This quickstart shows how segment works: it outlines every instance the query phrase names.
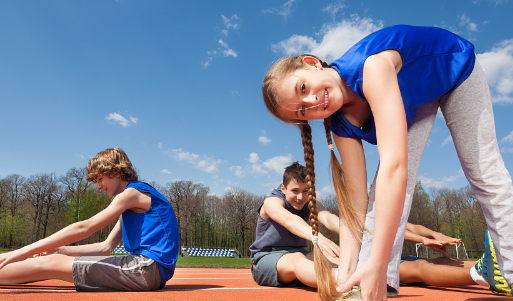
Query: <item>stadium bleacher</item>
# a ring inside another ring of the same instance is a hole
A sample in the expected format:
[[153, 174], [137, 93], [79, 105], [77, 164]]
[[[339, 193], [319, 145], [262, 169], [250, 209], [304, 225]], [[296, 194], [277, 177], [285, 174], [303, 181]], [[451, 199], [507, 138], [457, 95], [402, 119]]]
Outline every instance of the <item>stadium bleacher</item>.
[[117, 255], [122, 254], [128, 254], [127, 250], [124, 248], [123, 244], [121, 244], [117, 246], [112, 253], [113, 254]]
[[237, 250], [233, 249], [220, 249], [198, 248], [192, 248], [182, 247], [182, 254], [184, 257], [193, 256], [215, 257], [231, 257], [238, 258], [239, 256]]

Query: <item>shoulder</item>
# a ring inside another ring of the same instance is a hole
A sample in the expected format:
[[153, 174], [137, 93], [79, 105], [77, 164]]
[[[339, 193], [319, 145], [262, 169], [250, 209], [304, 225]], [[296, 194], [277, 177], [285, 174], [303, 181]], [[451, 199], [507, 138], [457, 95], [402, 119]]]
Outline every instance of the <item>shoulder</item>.
[[151, 205], [151, 193], [144, 192], [132, 187], [128, 187], [121, 193], [117, 195], [113, 201], [119, 202], [125, 204], [127, 210], [130, 210], [139, 213], [147, 211]]
[[260, 216], [265, 219], [266, 219], [270, 218], [269, 213], [271, 213], [276, 210], [281, 208], [285, 208], [285, 204], [283, 200], [277, 197], [269, 197], [264, 200], [264, 201], [260, 211]]

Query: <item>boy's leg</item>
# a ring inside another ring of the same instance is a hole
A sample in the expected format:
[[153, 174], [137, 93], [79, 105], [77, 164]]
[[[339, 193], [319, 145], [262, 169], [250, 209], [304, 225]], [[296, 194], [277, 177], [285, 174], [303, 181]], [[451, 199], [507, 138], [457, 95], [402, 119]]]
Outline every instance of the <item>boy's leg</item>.
[[307, 286], [313, 287], [317, 287], [317, 280], [314, 268], [314, 263], [312, 259], [308, 259], [304, 254], [297, 252], [283, 255], [278, 261], [276, 266], [278, 274], [278, 279], [280, 283], [288, 283], [293, 281], [297, 279]]
[[30, 258], [23, 261], [10, 264], [0, 270], [0, 285], [4, 285], [26, 283], [51, 279], [57, 279], [67, 281], [73, 283], [72, 268], [74, 257], [58, 254], [51, 255], [34, 258]]
[[513, 227], [511, 223], [513, 219], [513, 187], [511, 177], [503, 162], [496, 136], [492, 104], [490, 94], [485, 75], [478, 61], [476, 60], [475, 68], [470, 76], [456, 89], [448, 95], [443, 97], [441, 103], [441, 108], [452, 136], [456, 150], [464, 172], [480, 203], [486, 219], [490, 234], [493, 240], [500, 270], [509, 284], [513, 284]]
[[[284, 254], [278, 261], [276, 266], [278, 273], [278, 280], [282, 283], [288, 283], [293, 281], [297, 279], [307, 286], [317, 288], [317, 279], [314, 267], [313, 252], [308, 253], [306, 256], [300, 252]], [[332, 277], [335, 277], [335, 264], [332, 270]], [[331, 256], [325, 256], [331, 261]]]
[[465, 261], [444, 257], [433, 259], [421, 259], [413, 261], [403, 261], [400, 265], [400, 279], [401, 283], [407, 283], [424, 282], [430, 285], [439, 287], [456, 286], [477, 285], [470, 275], [470, 270], [474, 264], [472, 261]]

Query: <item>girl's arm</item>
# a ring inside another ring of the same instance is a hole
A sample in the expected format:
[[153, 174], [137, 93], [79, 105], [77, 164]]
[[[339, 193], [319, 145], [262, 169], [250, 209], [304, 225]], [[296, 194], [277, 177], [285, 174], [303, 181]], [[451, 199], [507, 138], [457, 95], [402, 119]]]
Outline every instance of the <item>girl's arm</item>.
[[[341, 137], [333, 134], [335, 144], [339, 152], [345, 176], [345, 182], [352, 200], [354, 208], [363, 223], [365, 219], [368, 201], [366, 164], [362, 142], [358, 139]], [[340, 246], [343, 246], [339, 262], [339, 268], [338, 285], [344, 283], [356, 270], [361, 245], [362, 233], [358, 237], [354, 237], [351, 231], [350, 231], [344, 218], [339, 218], [339, 234]]]
[[380, 159], [379, 169], [377, 174], [375, 192], [375, 223], [371, 251], [368, 261], [357, 270], [350, 281], [344, 285], [343, 290], [349, 290], [348, 286], [360, 283], [363, 300], [386, 300], [387, 288], [387, 268], [395, 237], [401, 217], [404, 204], [408, 171], [407, 123], [404, 106], [397, 78], [397, 72], [402, 63], [400, 55], [397, 51], [392, 50], [381, 52], [368, 58], [364, 64], [363, 77], [363, 92], [369, 104], [375, 120], [377, 142]]
[[115, 197], [107, 208], [87, 220], [78, 222], [70, 225], [64, 228], [50, 236], [12, 252], [6, 253], [0, 255], [0, 270], [4, 266], [10, 263], [25, 260], [30, 256], [60, 247], [88, 237], [97, 231], [116, 220], [124, 211], [133, 208], [139, 208], [146, 207], [147, 210], [151, 204], [151, 200], [149, 196], [131, 188], [124, 191]]
[[52, 250], [47, 251], [34, 255], [34, 257], [43, 256], [53, 254], [62, 254], [70, 256], [109, 256], [114, 250], [118, 246], [122, 239], [121, 223], [121, 219], [118, 219], [118, 221], [114, 227], [105, 241], [98, 243], [76, 246], [62, 246]]

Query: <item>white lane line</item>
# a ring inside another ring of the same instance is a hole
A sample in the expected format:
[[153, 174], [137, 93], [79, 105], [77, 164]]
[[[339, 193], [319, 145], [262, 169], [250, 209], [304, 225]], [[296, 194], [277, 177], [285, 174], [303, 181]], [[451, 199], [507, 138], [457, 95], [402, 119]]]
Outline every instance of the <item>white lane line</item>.
[[28, 289], [22, 288], [11, 288], [13, 289], [7, 288], [0, 288], [0, 291], [33, 291], [52, 292], [76, 292], [76, 290], [69, 290], [47, 289], [32, 289], [26, 288]]
[[203, 280], [208, 279], [206, 280], [211, 279], [252, 279], [250, 278], [211, 278], [213, 277], [205, 278], [176, 278], [174, 277], [167, 281], [171, 281], [173, 279], [180, 280], [187, 279], [191, 280], [189, 279], [201, 279]]
[[163, 291], [187, 291], [206, 290], [260, 290], [273, 289], [277, 289], [277, 287], [246, 287], [230, 288], [226, 288], [222, 287], [224, 288], [194, 288], [174, 289], [162, 289], [156, 292]]

